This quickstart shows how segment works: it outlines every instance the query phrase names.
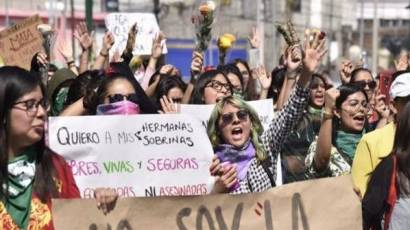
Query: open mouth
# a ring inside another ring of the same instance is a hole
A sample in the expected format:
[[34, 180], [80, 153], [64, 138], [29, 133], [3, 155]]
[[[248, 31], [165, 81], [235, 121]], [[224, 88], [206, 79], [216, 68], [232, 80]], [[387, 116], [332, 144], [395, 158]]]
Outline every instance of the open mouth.
[[243, 132], [242, 128], [238, 127], [237, 127], [233, 129], [232, 129], [231, 133], [234, 139], [241, 138]]
[[316, 94], [315, 97], [317, 99], [324, 99], [324, 95], [322, 94]]
[[363, 122], [365, 121], [365, 116], [362, 114], [358, 115], [357, 115], [352, 118], [356, 121]]

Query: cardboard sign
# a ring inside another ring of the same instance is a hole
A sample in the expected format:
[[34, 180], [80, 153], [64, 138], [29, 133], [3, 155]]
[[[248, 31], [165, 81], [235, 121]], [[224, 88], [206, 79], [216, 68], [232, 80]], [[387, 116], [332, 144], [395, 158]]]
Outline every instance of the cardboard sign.
[[321, 179], [294, 183], [271, 189], [265, 192], [241, 195], [212, 195], [196, 197], [168, 197], [146, 198], [133, 198], [119, 199], [113, 211], [106, 215], [96, 208], [96, 201], [92, 199], [84, 200], [79, 199], [67, 200], [61, 199], [53, 200], [53, 219], [56, 229], [141, 229], [159, 230], [166, 229], [231, 229], [235, 230], [250, 229], [265, 229], [269, 230], [278, 229], [306, 230], [319, 229], [346, 230], [362, 230], [361, 202], [353, 190], [353, 186], [350, 175], [342, 177]]
[[37, 14], [35, 16], [28, 18], [23, 21], [0, 32], [0, 55], [6, 65], [15, 65], [30, 70], [31, 60], [34, 54], [42, 50], [42, 38], [41, 34], [37, 31], [37, 25], [42, 24], [41, 20]]
[[[116, 49], [121, 53], [125, 49], [127, 41], [129, 31], [133, 24], [137, 23], [137, 28], [138, 30], [136, 38], [135, 46], [133, 52], [134, 55], [151, 55], [152, 46], [153, 40], [156, 37], [160, 30], [157, 22], [155, 16], [151, 13], [111, 13], [106, 16], [105, 21], [106, 26], [108, 30], [112, 32], [115, 38], [115, 42], [111, 50], [113, 53]], [[164, 44], [163, 53], [167, 53], [165, 42]]]
[[[273, 101], [272, 99], [265, 99], [263, 100], [247, 101], [247, 103], [253, 107], [258, 114], [261, 122], [265, 130], [269, 127], [274, 116]], [[203, 126], [206, 128], [209, 119], [213, 109], [214, 109], [214, 105], [206, 105], [184, 104], [180, 104], [180, 113], [185, 114], [189, 114], [198, 118]], [[282, 185], [282, 169], [280, 156], [279, 154], [276, 168], [277, 170], [275, 181], [277, 185]]]
[[78, 117], [51, 117], [49, 125], [49, 138], [50, 148], [63, 156], [71, 167], [77, 184], [83, 198], [93, 197], [93, 190], [98, 187], [110, 187], [115, 189], [121, 197], [150, 196], [170, 196], [199, 195], [208, 194], [212, 188], [215, 179], [210, 176], [209, 169], [213, 155], [213, 151], [207, 135], [199, 122], [190, 116], [175, 114], [173, 115], [84, 116]]

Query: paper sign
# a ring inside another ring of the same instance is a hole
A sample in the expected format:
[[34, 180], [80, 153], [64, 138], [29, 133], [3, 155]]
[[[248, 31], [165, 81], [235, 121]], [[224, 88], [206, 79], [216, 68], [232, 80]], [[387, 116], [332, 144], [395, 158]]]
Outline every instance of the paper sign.
[[148, 229], [152, 230], [175, 229], [231, 229], [235, 230], [260, 229], [272, 230], [277, 229], [308, 230], [321, 229], [344, 230], [362, 230], [361, 202], [353, 190], [353, 186], [350, 175], [342, 177], [321, 179], [294, 183], [282, 186], [259, 193], [240, 195], [214, 195], [190, 197], [127, 198], [118, 200], [115, 209], [106, 216], [96, 206], [96, 201], [92, 199], [86, 200], [77, 199], [69, 200], [53, 200], [53, 221], [56, 229], [93, 229], [97, 230], [108, 229]]
[[29, 70], [31, 65], [31, 61], [34, 54], [42, 50], [42, 38], [41, 34], [37, 31], [37, 25], [42, 24], [41, 20], [38, 15], [31, 17], [26, 19], [19, 23], [4, 30], [0, 32], [0, 55], [6, 65], [15, 65]]
[[[135, 47], [133, 51], [133, 55], [151, 55], [152, 46], [153, 40], [156, 37], [160, 30], [154, 14], [150, 13], [109, 13], [105, 19], [106, 28], [114, 34], [115, 42], [111, 50], [112, 51], [118, 50], [121, 53], [125, 49], [127, 41], [129, 31], [133, 24], [137, 23], [138, 34], [137, 32]], [[167, 53], [165, 42], [164, 44], [163, 53]]]
[[[273, 100], [271, 99], [265, 99], [263, 100], [247, 101], [248, 104], [252, 106], [259, 116], [259, 118], [264, 128], [264, 130], [268, 129], [271, 122], [274, 117]], [[204, 105], [184, 104], [180, 104], [180, 112], [183, 114], [189, 114], [198, 118], [204, 127], [206, 128], [209, 119], [213, 109], [215, 105]], [[279, 154], [276, 168], [277, 170], [275, 181], [277, 185], [282, 185], [282, 169], [280, 156]]]
[[49, 142], [52, 150], [62, 155], [71, 167], [82, 198], [89, 198], [93, 196], [93, 190], [98, 187], [110, 187], [115, 189], [121, 197], [149, 196], [194, 195], [208, 194], [213, 185], [214, 178], [210, 176], [209, 169], [213, 154], [211, 144], [205, 131], [197, 120], [188, 115], [144, 115], [110, 116], [53, 117], [50, 118], [49, 129]]

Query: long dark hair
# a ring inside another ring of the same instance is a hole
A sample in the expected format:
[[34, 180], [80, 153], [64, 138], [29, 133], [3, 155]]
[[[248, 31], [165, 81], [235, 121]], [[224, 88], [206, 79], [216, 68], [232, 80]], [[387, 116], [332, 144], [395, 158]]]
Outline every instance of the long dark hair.
[[81, 98], [88, 95], [87, 94], [88, 90], [92, 91], [96, 89], [101, 81], [104, 77], [104, 72], [100, 70], [88, 70], [80, 74], [75, 78], [70, 86], [68, 91], [67, 96], [65, 103], [65, 106], [68, 106], [72, 104]]
[[156, 102], [158, 107], [160, 107], [160, 99], [165, 95], [167, 95], [170, 90], [176, 87], [176, 88], [180, 88], [182, 92], [185, 92], [186, 87], [187, 87], [185, 82], [179, 77], [175, 76], [168, 76], [162, 77], [161, 75], [161, 78], [158, 84], [156, 91]]
[[107, 90], [111, 83], [118, 79], [122, 79], [128, 81], [133, 87], [138, 97], [138, 103], [142, 113], [147, 114], [154, 114], [158, 113], [158, 109], [152, 102], [146, 94], [138, 82], [134, 77], [129, 67], [123, 63], [110, 63], [110, 67], [108, 73], [107, 71], [106, 76], [100, 83], [97, 90], [88, 90], [87, 95], [84, 102], [84, 106], [87, 110], [89, 114], [96, 115], [96, 109], [98, 105], [103, 103], [105, 94]]
[[410, 143], [409, 139], [410, 133], [410, 101], [408, 101], [399, 115], [397, 120], [395, 136], [393, 147], [393, 153], [396, 154], [397, 158], [398, 182], [399, 187], [402, 194], [410, 195]]
[[[40, 86], [43, 96], [46, 98], [45, 88], [41, 82], [41, 79], [39, 75], [33, 74], [19, 67], [13, 66], [0, 67], [0, 152], [0, 200], [6, 198], [7, 198], [7, 188], [3, 188], [3, 184], [8, 185], [8, 150], [9, 144], [8, 135], [10, 127], [10, 111], [17, 100], [26, 94], [31, 92]], [[56, 184], [52, 178], [59, 178], [52, 162], [51, 152], [44, 144], [44, 138], [43, 138], [33, 146], [37, 152], [35, 176], [33, 186], [33, 190], [38, 196], [43, 203], [49, 198], [58, 196]]]
[[221, 65], [217, 67], [217, 71], [218, 70], [222, 72], [223, 72], [227, 77], [229, 73], [231, 73], [237, 76], [241, 84], [241, 89], [243, 93], [244, 91], [244, 82], [243, 77], [238, 67], [233, 63], [232, 63], [225, 65]]
[[[340, 92], [339, 96], [336, 100], [335, 105], [336, 109], [341, 110], [342, 105], [344, 101], [346, 101], [349, 96], [357, 92], [362, 92], [365, 96], [367, 103], [369, 100], [363, 88], [353, 83], [347, 83], [349, 84], [342, 85], [338, 88]], [[333, 122], [333, 136], [335, 136], [337, 130], [339, 130], [342, 123], [340, 119], [335, 116], [334, 115]], [[333, 143], [334, 142], [336, 138], [332, 138]]]

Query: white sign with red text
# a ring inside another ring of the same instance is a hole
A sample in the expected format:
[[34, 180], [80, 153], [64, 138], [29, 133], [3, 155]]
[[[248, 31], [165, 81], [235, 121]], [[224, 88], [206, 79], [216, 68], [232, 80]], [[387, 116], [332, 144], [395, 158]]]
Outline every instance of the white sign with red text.
[[210, 175], [209, 170], [213, 154], [212, 146], [204, 129], [198, 120], [190, 116], [178, 114], [171, 115], [124, 115], [62, 117], [49, 117], [49, 144], [51, 149], [64, 157], [72, 169], [77, 184], [83, 198], [92, 198], [94, 188], [103, 187], [113, 187], [121, 197], [148, 196], [171, 196], [202, 195], [210, 193], [214, 180]]

